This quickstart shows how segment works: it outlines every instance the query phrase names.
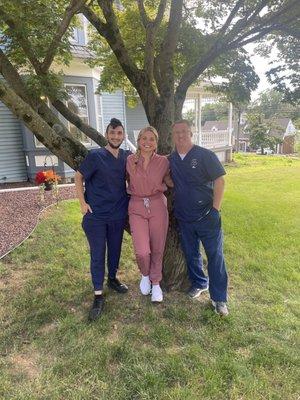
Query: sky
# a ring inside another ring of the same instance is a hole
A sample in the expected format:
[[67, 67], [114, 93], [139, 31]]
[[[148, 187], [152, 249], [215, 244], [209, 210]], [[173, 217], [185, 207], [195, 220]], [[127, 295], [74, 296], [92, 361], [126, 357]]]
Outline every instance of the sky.
[[250, 58], [252, 62], [256, 72], [258, 75], [260, 79], [260, 81], [256, 90], [252, 92], [252, 97], [251, 95], [252, 100], [254, 100], [258, 97], [259, 93], [271, 87], [265, 75], [266, 71], [270, 70], [269, 62], [275, 59], [276, 57], [276, 50], [274, 49], [271, 51], [270, 58], [267, 59], [255, 54], [254, 50], [255, 46], [254, 44], [249, 44], [246, 48], [250, 55]]

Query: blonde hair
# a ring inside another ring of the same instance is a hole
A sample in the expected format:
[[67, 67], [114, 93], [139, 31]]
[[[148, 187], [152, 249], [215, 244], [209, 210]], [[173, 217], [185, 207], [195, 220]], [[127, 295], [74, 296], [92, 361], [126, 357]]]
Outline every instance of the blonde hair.
[[140, 131], [137, 138], [137, 149], [135, 155], [135, 164], [136, 166], [140, 158], [141, 152], [140, 148], [139, 147], [139, 141], [142, 135], [146, 132], [151, 132], [154, 134], [156, 142], [157, 145], [158, 143], [158, 134], [157, 130], [153, 127], [152, 126], [148, 126], [144, 128], [140, 130]]

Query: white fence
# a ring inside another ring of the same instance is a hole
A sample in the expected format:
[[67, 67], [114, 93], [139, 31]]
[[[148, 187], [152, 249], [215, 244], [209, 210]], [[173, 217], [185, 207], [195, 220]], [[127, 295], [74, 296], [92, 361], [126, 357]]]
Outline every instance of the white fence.
[[226, 146], [231, 146], [231, 135], [228, 130], [224, 130], [220, 131], [201, 131], [199, 135], [199, 133], [193, 133], [194, 143], [199, 145], [205, 148], [211, 149], [218, 148]]

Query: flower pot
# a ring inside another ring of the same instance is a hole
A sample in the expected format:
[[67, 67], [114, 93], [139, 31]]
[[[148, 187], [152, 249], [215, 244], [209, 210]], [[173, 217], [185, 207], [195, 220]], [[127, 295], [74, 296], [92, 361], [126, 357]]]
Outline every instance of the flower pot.
[[53, 183], [49, 182], [45, 182], [45, 191], [49, 191], [52, 190], [53, 186]]

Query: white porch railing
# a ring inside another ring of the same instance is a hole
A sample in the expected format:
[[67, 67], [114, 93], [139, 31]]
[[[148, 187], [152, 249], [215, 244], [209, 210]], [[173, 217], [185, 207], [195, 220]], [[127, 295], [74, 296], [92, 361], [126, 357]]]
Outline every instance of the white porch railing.
[[194, 133], [193, 136], [194, 143], [209, 149], [218, 148], [231, 145], [231, 136], [228, 131], [229, 130], [224, 130], [220, 131], [201, 131], [201, 133]]
[[[221, 131], [201, 131], [201, 133], [193, 133], [193, 139], [194, 143], [208, 149], [214, 149], [223, 147], [227, 146], [231, 146], [231, 136], [227, 130], [223, 130]], [[125, 147], [133, 152], [137, 151], [136, 150], [136, 146], [126, 137], [125, 143]], [[139, 131], [134, 131], [135, 141]]]
[[128, 150], [132, 151], [134, 154], [136, 150], [136, 147], [129, 139], [127, 135], [126, 134], [125, 143], [125, 149]]

